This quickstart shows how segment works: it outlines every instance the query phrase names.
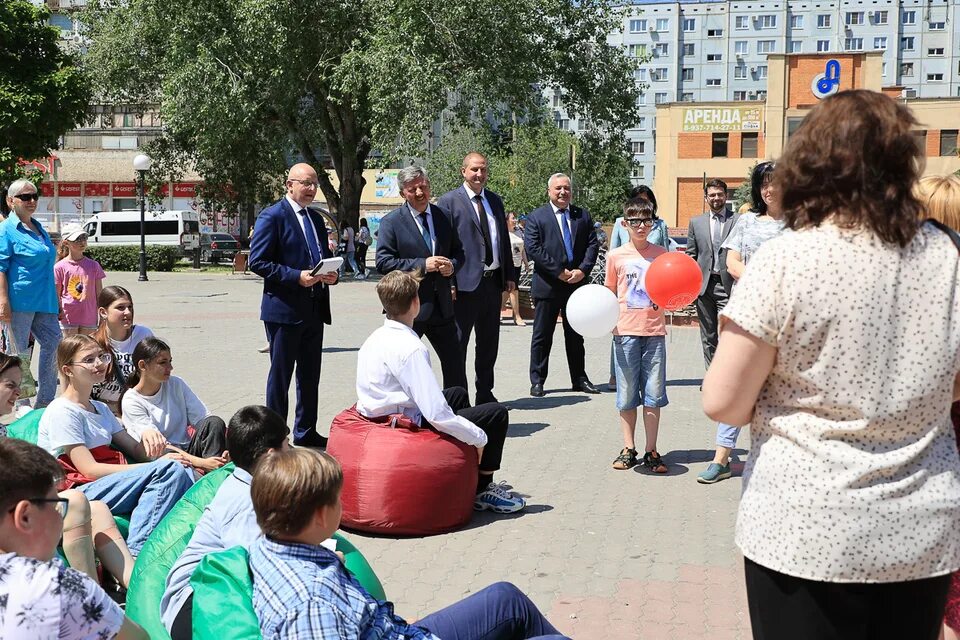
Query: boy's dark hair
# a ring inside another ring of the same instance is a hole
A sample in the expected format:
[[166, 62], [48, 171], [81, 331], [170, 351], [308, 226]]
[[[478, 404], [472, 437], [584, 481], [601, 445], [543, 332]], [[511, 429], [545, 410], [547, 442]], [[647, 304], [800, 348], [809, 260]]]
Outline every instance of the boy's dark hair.
[[729, 191], [727, 185], [723, 180], [715, 178], [710, 180], [705, 183], [704, 188], [704, 195], [707, 196], [708, 189], [713, 188], [717, 188], [721, 189], [725, 192]]
[[334, 505], [339, 498], [343, 482], [342, 469], [336, 459], [326, 453], [307, 448], [294, 448], [271, 452], [264, 456], [256, 466], [251, 485], [251, 497], [258, 523], [265, 536], [273, 538], [296, 536], [308, 526], [315, 513], [321, 508]]
[[230, 420], [227, 431], [226, 442], [231, 459], [241, 469], [252, 472], [258, 460], [271, 449], [279, 449], [287, 438], [290, 432], [283, 418], [276, 412], [262, 405], [249, 405], [238, 410]]
[[648, 216], [656, 219], [656, 210], [655, 205], [648, 200], [642, 197], [636, 197], [628, 200], [624, 205], [623, 214], [624, 219], [635, 218], [642, 216]]
[[48, 452], [31, 443], [13, 438], [0, 438], [0, 512], [4, 512], [23, 500], [45, 497], [51, 488], [58, 484], [63, 476], [62, 466]]

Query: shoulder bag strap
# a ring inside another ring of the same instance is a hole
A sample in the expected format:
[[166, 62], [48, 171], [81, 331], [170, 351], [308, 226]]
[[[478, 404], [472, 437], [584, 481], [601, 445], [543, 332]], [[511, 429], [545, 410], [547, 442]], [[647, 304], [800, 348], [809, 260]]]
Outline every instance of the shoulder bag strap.
[[945, 233], [951, 240], [960, 252], [960, 235], [956, 231], [939, 221], [928, 217], [926, 221]]

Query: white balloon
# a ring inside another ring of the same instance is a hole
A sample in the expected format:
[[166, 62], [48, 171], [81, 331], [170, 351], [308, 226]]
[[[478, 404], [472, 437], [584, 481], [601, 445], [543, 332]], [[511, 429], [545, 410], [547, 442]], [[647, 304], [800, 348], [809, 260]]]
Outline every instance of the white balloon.
[[616, 326], [619, 314], [619, 303], [615, 294], [605, 286], [594, 284], [590, 284], [581, 287], [571, 295], [566, 307], [566, 317], [573, 329], [583, 336], [590, 338], [600, 337], [610, 333]]

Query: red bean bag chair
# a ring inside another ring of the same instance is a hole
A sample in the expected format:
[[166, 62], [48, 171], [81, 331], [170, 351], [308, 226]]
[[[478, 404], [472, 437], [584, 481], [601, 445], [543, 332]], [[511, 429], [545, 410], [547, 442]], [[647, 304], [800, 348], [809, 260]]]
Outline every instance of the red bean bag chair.
[[478, 453], [476, 448], [430, 428], [421, 428], [402, 415], [371, 419], [363, 417], [353, 406], [336, 416], [331, 427], [327, 452], [339, 461], [343, 469], [344, 483], [341, 496], [343, 508], [342, 527], [361, 531], [395, 535], [426, 536], [455, 530], [466, 524], [471, 518], [478, 474]]

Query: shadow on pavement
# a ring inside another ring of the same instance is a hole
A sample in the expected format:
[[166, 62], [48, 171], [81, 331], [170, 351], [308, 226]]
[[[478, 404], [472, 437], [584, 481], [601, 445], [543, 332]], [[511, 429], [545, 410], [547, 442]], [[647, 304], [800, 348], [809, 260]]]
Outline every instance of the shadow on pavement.
[[549, 426], [548, 423], [538, 422], [534, 422], [532, 423], [516, 423], [510, 425], [507, 433], [507, 437], [527, 437]]
[[359, 347], [326, 347], [321, 350], [325, 353], [355, 352], [359, 352]]
[[[572, 405], [589, 401], [589, 397], [585, 395], [567, 395], [565, 396], [559, 396], [535, 398], [534, 397], [518, 399], [502, 403], [510, 409], [518, 409], [522, 410], [533, 409], [546, 409]], [[547, 390], [547, 394], [556, 393], [561, 390]]]
[[[714, 459], [715, 449], [693, 449], [691, 450], [676, 450], [662, 455], [665, 459], [669, 458], [668, 465], [670, 464], [669, 460], [674, 460], [681, 463], [708, 463]], [[743, 449], [734, 449], [731, 453], [732, 462], [734, 465], [738, 464], [739, 458], [748, 454], [748, 451]], [[742, 470], [742, 462], [740, 466]]]
[[666, 385], [667, 386], [689, 387], [693, 386], [700, 387], [703, 383], [703, 378], [688, 378], [686, 379], [681, 379], [667, 380]]
[[[541, 504], [530, 504], [528, 503], [524, 509], [518, 512], [507, 514], [499, 514], [489, 511], [475, 512], [473, 517], [467, 525], [460, 530], [465, 531], [485, 526], [497, 521], [504, 520], [515, 520], [527, 515], [537, 514], [551, 511], [555, 508], [551, 505]], [[516, 495], [523, 495], [518, 493]]]

